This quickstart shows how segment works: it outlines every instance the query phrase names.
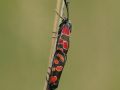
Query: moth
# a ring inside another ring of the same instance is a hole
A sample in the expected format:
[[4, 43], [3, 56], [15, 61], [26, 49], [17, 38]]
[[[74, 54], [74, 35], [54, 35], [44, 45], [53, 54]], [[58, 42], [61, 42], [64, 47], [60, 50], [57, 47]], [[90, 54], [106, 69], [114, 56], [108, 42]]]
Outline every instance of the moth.
[[[57, 39], [56, 46], [52, 62], [52, 66], [50, 68], [49, 66], [50, 72], [49, 74], [48, 72], [49, 78], [47, 81], [48, 82], [47, 85], [47, 90], [54, 90], [58, 87], [61, 75], [63, 71], [65, 64], [67, 60], [67, 53], [69, 49], [70, 43], [70, 38], [72, 27], [72, 25], [70, 21], [69, 20], [69, 16], [66, 17], [68, 18], [63, 18], [61, 23], [60, 23], [57, 35]], [[67, 8], [68, 8], [68, 4], [67, 4], [66, 0], [64, 0]]]

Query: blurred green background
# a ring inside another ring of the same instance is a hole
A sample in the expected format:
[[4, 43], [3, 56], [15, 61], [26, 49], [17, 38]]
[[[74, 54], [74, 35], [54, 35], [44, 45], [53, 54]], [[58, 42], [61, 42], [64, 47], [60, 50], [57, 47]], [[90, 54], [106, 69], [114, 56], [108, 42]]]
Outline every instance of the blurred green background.
[[[73, 29], [71, 38], [71, 42], [70, 49], [68, 55], [68, 60], [63, 73], [60, 83], [59, 90], [120, 90], [120, 0], [71, 0], [70, 9], [70, 17], [73, 24]], [[43, 90], [48, 63], [49, 52], [50, 52], [51, 39], [54, 17], [55, 13], [54, 10], [56, 6], [56, 0], [0, 0], [0, 90]]]

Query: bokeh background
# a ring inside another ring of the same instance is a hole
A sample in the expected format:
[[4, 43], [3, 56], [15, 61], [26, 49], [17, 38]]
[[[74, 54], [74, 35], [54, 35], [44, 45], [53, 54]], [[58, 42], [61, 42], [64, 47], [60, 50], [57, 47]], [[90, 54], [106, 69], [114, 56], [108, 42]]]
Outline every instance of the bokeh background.
[[[58, 90], [120, 90], [120, 0], [71, 0], [70, 9], [70, 17], [73, 24], [73, 29], [71, 38], [71, 42], [70, 49], [68, 55], [68, 60], [63, 73]], [[0, 90], [43, 90], [48, 63], [51, 42], [51, 38], [53, 26], [54, 17], [55, 13], [54, 10], [56, 6], [56, 0], [0, 0]]]

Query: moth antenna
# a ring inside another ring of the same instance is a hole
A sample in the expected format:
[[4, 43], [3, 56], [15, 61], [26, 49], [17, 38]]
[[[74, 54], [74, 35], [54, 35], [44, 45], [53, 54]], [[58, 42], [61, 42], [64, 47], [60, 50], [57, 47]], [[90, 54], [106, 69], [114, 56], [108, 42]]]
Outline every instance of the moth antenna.
[[66, 1], [66, 0], [64, 0], [67, 11], [67, 17], [69, 20], [69, 9], [68, 4], [71, 3]]

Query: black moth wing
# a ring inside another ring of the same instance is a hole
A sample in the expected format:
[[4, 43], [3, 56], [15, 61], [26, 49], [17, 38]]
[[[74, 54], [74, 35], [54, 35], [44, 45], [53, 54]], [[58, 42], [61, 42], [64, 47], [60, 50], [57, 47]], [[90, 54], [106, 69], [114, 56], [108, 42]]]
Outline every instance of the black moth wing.
[[[69, 33], [70, 35], [72, 26], [71, 23], [66, 19], [64, 20], [62, 20], [62, 22], [59, 26], [58, 35], [57, 39], [56, 48], [53, 59], [51, 68], [51, 72], [49, 76], [48, 84], [48, 88], [51, 90], [55, 90], [58, 86], [62, 72], [64, 68], [67, 58], [67, 54], [69, 47], [69, 38], [70, 36], [65, 34], [65, 33]], [[61, 44], [60, 40], [62, 40], [62, 41], [67, 43], [68, 44], [68, 48], [64, 48], [64, 44]], [[66, 32], [62, 31], [65, 30], [66, 30]], [[66, 28], [68, 29], [65, 29]]]

